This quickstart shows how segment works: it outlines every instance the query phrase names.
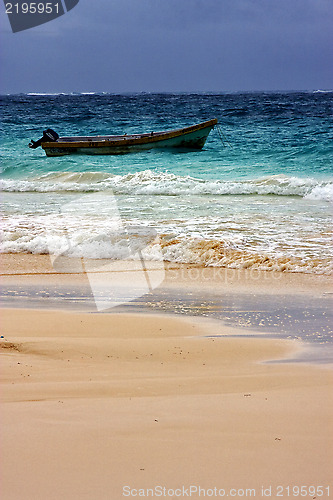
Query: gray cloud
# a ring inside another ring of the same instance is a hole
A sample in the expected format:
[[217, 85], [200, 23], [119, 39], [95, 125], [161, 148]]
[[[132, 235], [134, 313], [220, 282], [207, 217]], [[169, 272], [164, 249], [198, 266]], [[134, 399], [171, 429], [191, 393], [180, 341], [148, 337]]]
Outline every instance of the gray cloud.
[[141, 91], [217, 91], [311, 89], [332, 87], [332, 32], [333, 3], [328, 0], [101, 0], [94, 2], [81, 0], [74, 9], [60, 18], [45, 25], [20, 33], [12, 34], [2, 11], [2, 65], [1, 92], [48, 91], [101, 91], [118, 92]]

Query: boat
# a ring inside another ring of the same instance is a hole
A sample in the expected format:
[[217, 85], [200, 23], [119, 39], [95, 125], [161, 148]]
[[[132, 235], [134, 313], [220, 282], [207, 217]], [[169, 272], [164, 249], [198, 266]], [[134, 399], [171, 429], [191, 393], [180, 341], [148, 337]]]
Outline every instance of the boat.
[[171, 148], [199, 150], [202, 149], [210, 132], [218, 122], [216, 118], [180, 129], [129, 135], [92, 136], [60, 137], [52, 129], [48, 129], [43, 132], [43, 137], [37, 141], [31, 140], [29, 147], [34, 149], [41, 145], [48, 157], [78, 154], [99, 155], [112, 155], [123, 154], [142, 151], [158, 148], [163, 148], [167, 149]]

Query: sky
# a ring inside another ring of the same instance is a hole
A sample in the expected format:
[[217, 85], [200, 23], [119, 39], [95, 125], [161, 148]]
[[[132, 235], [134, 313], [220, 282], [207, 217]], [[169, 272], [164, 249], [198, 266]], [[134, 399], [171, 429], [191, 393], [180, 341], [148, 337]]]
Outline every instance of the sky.
[[333, 89], [333, 0], [80, 0], [77, 6], [62, 16], [43, 25], [13, 34], [2, 2], [0, 6], [0, 93], [43, 92], [106, 92], [117, 93], [140, 92], [217, 92]]

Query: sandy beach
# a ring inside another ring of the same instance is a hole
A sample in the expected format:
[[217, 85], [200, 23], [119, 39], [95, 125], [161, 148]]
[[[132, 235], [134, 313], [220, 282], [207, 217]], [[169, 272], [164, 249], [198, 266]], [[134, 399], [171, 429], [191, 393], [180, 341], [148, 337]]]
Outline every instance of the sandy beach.
[[[291, 497], [304, 496], [308, 498], [328, 498], [332, 491], [333, 452], [332, 447], [333, 424], [332, 371], [331, 366], [291, 362], [268, 362], [294, 359], [302, 349], [298, 341], [249, 336], [247, 330], [211, 319], [174, 316], [158, 309], [152, 314], [117, 311], [98, 312], [49, 308], [44, 296], [44, 308], [23, 307], [14, 300], [1, 310], [1, 399], [2, 499], [20, 499], [79, 499], [116, 500], [128, 497], [202, 498], [207, 497]], [[260, 281], [253, 275], [224, 270], [217, 276], [216, 271], [170, 266], [163, 284], [170, 292], [182, 283], [190, 295], [198, 288], [205, 294], [221, 286], [221, 275], [228, 293], [266, 294], [276, 297], [288, 294], [290, 298], [303, 296], [305, 301], [326, 296], [332, 292], [329, 278], [324, 276], [262, 273]], [[15, 287], [84, 286], [84, 276], [53, 273], [47, 256], [5, 255], [2, 261], [2, 285], [15, 291]]]

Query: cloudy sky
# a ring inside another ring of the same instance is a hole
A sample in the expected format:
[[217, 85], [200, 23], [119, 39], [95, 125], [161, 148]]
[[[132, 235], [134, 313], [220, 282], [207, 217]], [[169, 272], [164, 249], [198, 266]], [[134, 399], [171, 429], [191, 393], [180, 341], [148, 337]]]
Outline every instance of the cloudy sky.
[[0, 11], [1, 19], [0, 43], [1, 73], [0, 93], [37, 92], [161, 92], [285, 90], [333, 89], [333, 0], [80, 0], [77, 6], [61, 17], [43, 25], [13, 34], [2, 2]]

